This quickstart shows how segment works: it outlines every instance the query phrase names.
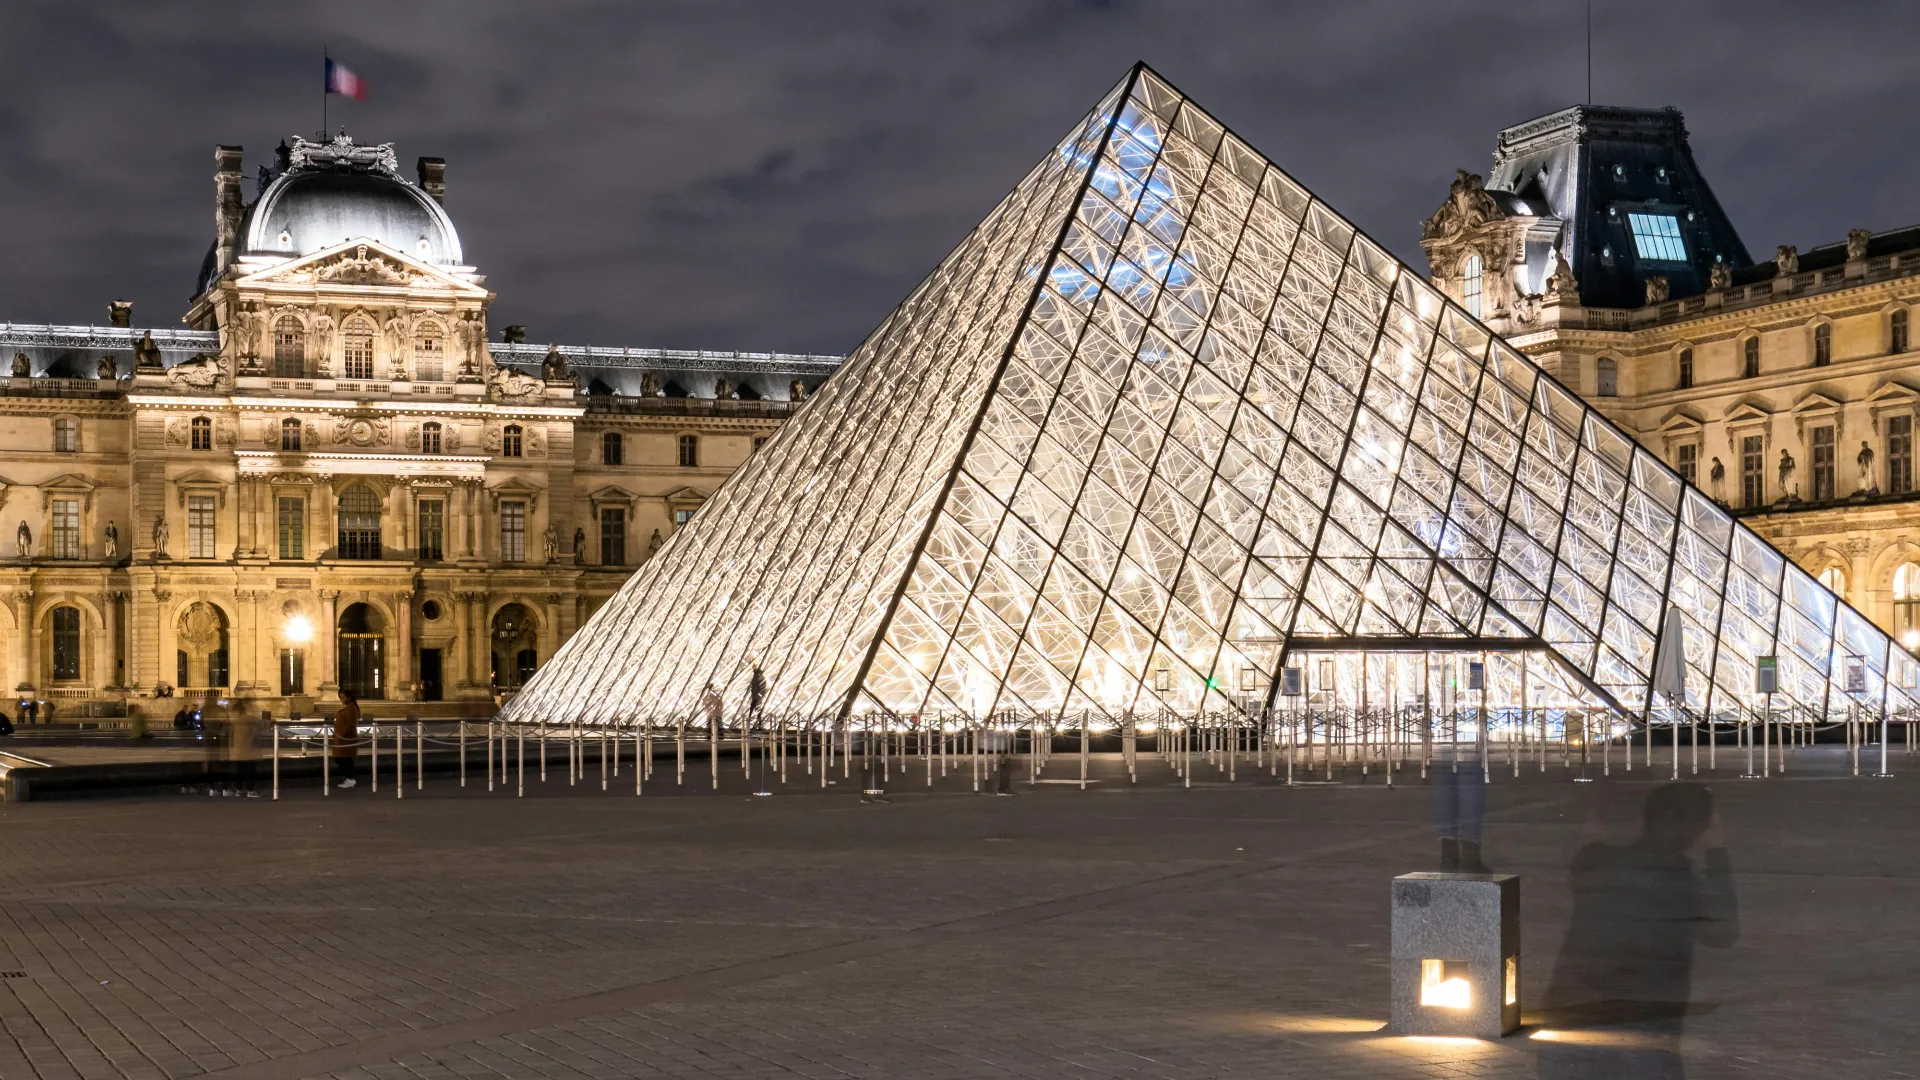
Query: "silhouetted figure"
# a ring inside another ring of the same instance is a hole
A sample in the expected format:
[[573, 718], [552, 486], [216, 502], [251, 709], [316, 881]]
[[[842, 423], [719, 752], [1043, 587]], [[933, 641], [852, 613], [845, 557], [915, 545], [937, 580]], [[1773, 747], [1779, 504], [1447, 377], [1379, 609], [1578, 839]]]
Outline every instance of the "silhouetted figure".
[[1587, 844], [1576, 857], [1571, 874], [1573, 911], [1539, 1018], [1544, 1028], [1568, 1033], [1564, 1040], [1539, 1040], [1541, 1079], [1633, 1077], [1639, 1080], [1671, 1080], [1685, 1076], [1679, 1038], [1691, 1004], [1691, 965], [1695, 945], [1724, 949], [1738, 940], [1739, 928], [1729, 857], [1717, 828], [1710, 788], [1674, 782], [1654, 790], [1645, 804], [1643, 834], [1630, 845]]
[[1441, 871], [1448, 873], [1491, 873], [1482, 858], [1481, 847], [1484, 820], [1485, 776], [1478, 761], [1434, 763], [1432, 775], [1435, 792], [1435, 816], [1441, 844]]

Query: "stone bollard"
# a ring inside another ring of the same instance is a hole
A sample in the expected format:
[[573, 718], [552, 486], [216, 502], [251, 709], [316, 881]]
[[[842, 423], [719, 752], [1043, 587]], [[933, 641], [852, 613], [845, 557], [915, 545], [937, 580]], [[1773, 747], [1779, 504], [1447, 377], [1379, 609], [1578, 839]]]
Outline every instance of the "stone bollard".
[[1516, 875], [1413, 873], [1396, 877], [1392, 882], [1390, 1031], [1399, 1035], [1452, 1036], [1499, 1038], [1520, 1026], [1519, 918], [1520, 880]]

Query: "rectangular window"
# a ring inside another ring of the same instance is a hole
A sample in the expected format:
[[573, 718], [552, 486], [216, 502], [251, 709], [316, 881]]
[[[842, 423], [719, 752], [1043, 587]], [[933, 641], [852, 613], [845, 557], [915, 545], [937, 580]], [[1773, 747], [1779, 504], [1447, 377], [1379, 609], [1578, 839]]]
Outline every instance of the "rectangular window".
[[56, 499], [52, 500], [50, 529], [51, 535], [50, 554], [53, 559], [79, 559], [81, 555], [80, 526], [80, 501], [76, 499]]
[[1683, 444], [1675, 448], [1675, 469], [1689, 485], [1698, 486], [1698, 446], [1694, 444]]
[[693, 435], [681, 435], [678, 440], [679, 454], [679, 466], [684, 467], [694, 467], [698, 465], [698, 437]]
[[286, 648], [280, 651], [280, 679], [282, 696], [304, 693], [304, 649]]
[[430, 562], [444, 559], [444, 540], [445, 501], [437, 499], [425, 499], [418, 503], [418, 516], [419, 558]]
[[77, 452], [79, 448], [79, 427], [77, 421], [69, 418], [59, 418], [54, 421], [54, 448], [56, 452], [69, 453]]
[[203, 496], [188, 496], [187, 504], [189, 559], [211, 559], [216, 557], [215, 544], [215, 498], [209, 495]]
[[1675, 216], [1667, 214], [1628, 213], [1629, 221], [1638, 257], [1647, 260], [1670, 262], [1687, 262], [1687, 255]]
[[60, 606], [52, 611], [53, 649], [52, 664], [54, 680], [78, 680], [81, 676], [80, 654], [81, 638], [79, 609], [69, 606]]
[[674, 522], [676, 530], [681, 527], [687, 524], [694, 512], [689, 509], [676, 509], [673, 513]]
[[282, 497], [276, 499], [277, 530], [279, 558], [290, 560], [304, 559], [304, 521], [305, 501], [303, 497]]
[[1764, 453], [1762, 436], [1755, 435], [1741, 438], [1741, 482], [1742, 506], [1757, 507], [1764, 503]]
[[1887, 435], [1886, 448], [1888, 479], [1888, 490], [1890, 494], [1901, 494], [1913, 490], [1913, 418], [1909, 416], [1892, 416], [1887, 418]]
[[623, 565], [626, 561], [626, 512], [624, 508], [601, 508], [600, 513], [600, 540], [601, 556], [600, 561], [602, 565]]
[[1810, 430], [1811, 488], [1810, 498], [1815, 501], [1831, 500], [1834, 496], [1835, 478], [1835, 429], [1831, 426], [1820, 426]]
[[752, 442], [752, 448], [756, 452], [763, 448], [768, 440], [768, 436], [754, 436]]
[[500, 556], [502, 561], [521, 562], [525, 560], [526, 522], [526, 503], [521, 501], [507, 501], [500, 504]]

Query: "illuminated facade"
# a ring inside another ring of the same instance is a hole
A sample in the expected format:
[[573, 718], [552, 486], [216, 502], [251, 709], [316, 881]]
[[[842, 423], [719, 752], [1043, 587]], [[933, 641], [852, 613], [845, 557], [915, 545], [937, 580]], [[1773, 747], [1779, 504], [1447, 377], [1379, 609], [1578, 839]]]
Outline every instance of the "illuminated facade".
[[1232, 710], [1274, 701], [1281, 669], [1303, 662], [1325, 692], [1407, 698], [1452, 685], [1440, 673], [1462, 657], [1485, 658], [1493, 698], [1644, 714], [1668, 610], [1680, 613], [1688, 706], [1724, 710], [1751, 700], [1757, 659], [1778, 655], [1781, 700], [1813, 710], [1905, 697], [1913, 666], [1889, 639], [1649, 452], [1142, 66], [1095, 108], [879, 327], [818, 393], [507, 706], [510, 718], [609, 721], [695, 715], [709, 684], [740, 717], [753, 666], [765, 671], [770, 714], [1077, 714], [1105, 724], [1130, 715]]
[[531, 346], [514, 327], [488, 340], [489, 292], [443, 208], [444, 164], [422, 158], [417, 184], [397, 176], [392, 146], [357, 146], [344, 136], [324, 145], [295, 139], [261, 175], [255, 200], [243, 202], [240, 150], [218, 149], [215, 180], [218, 230], [183, 329], [139, 329], [119, 304], [109, 326], [0, 325], [0, 355], [12, 358], [0, 394], [0, 523], [4, 686], [52, 705], [54, 718], [118, 714], [128, 701], [158, 713], [233, 693], [283, 711], [289, 693], [329, 700], [345, 687], [369, 700], [369, 712], [479, 713], [522, 682], [656, 549], [838, 363], [833, 357]]
[[1580, 106], [1502, 131], [1487, 180], [1463, 171], [1423, 236], [1435, 282], [1459, 301], [1480, 300], [1485, 322], [1793, 560], [1911, 648], [1920, 646], [1920, 484], [1915, 484], [1914, 433], [1920, 422], [1920, 382], [1914, 367], [1912, 312], [1920, 300], [1920, 228], [1851, 232], [1845, 240], [1806, 250], [1780, 246], [1769, 261], [1753, 263], [1694, 163], [1676, 111]]

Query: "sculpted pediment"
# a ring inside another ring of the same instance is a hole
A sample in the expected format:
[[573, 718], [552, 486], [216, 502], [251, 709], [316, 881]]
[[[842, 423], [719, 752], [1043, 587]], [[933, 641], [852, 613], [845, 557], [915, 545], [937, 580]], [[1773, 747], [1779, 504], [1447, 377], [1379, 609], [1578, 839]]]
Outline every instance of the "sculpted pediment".
[[429, 264], [367, 238], [358, 238], [250, 274], [237, 281], [239, 287], [280, 285], [333, 286], [352, 288], [388, 288], [423, 289], [470, 294], [477, 298], [485, 297], [486, 291]]

